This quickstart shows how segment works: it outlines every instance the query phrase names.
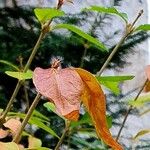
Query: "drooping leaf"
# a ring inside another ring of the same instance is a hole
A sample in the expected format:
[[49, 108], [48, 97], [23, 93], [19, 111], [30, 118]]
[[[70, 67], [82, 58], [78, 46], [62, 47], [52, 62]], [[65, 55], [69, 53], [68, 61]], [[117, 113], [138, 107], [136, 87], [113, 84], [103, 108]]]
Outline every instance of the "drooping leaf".
[[25, 72], [20, 72], [6, 71], [5, 73], [10, 76], [14, 78], [18, 78], [16, 79], [21, 80], [32, 79], [33, 72], [30, 70], [28, 70], [28, 71], [24, 73]]
[[10, 62], [9, 62], [5, 60], [0, 60], [0, 63], [7, 65], [14, 69], [15, 71], [19, 71], [19, 67], [18, 67]]
[[134, 137], [133, 139], [135, 140], [140, 137], [145, 135], [146, 134], [150, 133], [150, 129], [146, 129], [139, 131]]
[[13, 142], [9, 142], [5, 143], [4, 142], [0, 142], [0, 149], [3, 150], [19, 150], [19, 148], [17, 144]]
[[98, 137], [102, 139], [104, 142], [115, 150], [123, 150], [122, 146], [114, 140], [108, 128], [106, 118], [106, 103], [105, 96], [98, 82], [94, 76], [89, 72], [79, 68], [74, 69], [77, 71], [81, 78], [84, 84], [84, 91], [82, 95], [82, 99], [83, 103], [86, 107], [92, 119], [94, 126], [95, 126]]
[[58, 69], [52, 68], [46, 69], [36, 68], [34, 72], [33, 79], [34, 85], [35, 83], [36, 88], [41, 94], [49, 99], [54, 102], [56, 109], [56, 113], [57, 113], [71, 120], [77, 120], [79, 116], [80, 100], [81, 93], [83, 88], [82, 81], [80, 77], [77, 73], [77, 72], [70, 68], [62, 69]]
[[128, 19], [128, 17], [126, 13], [119, 12], [116, 8], [112, 7], [108, 7], [96, 6], [92, 6], [89, 8], [83, 9], [85, 10], [98, 11], [96, 12], [105, 13], [112, 14], [116, 15], [120, 17], [127, 23]]
[[42, 146], [42, 141], [39, 139], [32, 136], [29, 136], [28, 141], [29, 145], [28, 143], [28, 148], [33, 149], [35, 149]]
[[138, 30], [145, 31], [149, 31], [150, 29], [150, 24], [144, 24], [139, 26], [134, 30], [136, 31], [140, 31]]
[[34, 12], [36, 16], [40, 22], [42, 24], [49, 20], [50, 20], [55, 17], [63, 16], [64, 14], [64, 12], [63, 11], [51, 8], [36, 8], [35, 7]]
[[53, 29], [61, 29], [62, 28], [67, 29], [75, 33], [84, 38], [88, 41], [96, 45], [101, 48], [101, 50], [105, 51], [109, 50], [104, 46], [104, 44], [95, 38], [84, 32], [80, 29], [77, 27], [73, 25], [67, 24], [59, 24], [55, 26], [54, 25]]

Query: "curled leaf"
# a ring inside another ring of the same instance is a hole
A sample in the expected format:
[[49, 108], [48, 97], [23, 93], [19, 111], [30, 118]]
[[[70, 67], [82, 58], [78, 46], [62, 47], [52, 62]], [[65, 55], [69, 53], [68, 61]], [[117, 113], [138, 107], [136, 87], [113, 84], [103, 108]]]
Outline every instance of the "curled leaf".
[[55, 64], [52, 65], [53, 68], [45, 69], [40, 68], [36, 68], [34, 71], [33, 77], [33, 81], [36, 87], [38, 92], [52, 101], [53, 101], [56, 107], [56, 112], [61, 115], [66, 117], [68, 119], [73, 120], [77, 120], [79, 115], [80, 101], [81, 93], [83, 89], [82, 81], [80, 77], [77, 72], [73, 69], [70, 68], [62, 69], [55, 68]]
[[75, 69], [80, 76], [84, 84], [84, 90], [82, 95], [82, 99], [83, 103], [86, 107], [91, 117], [93, 122], [96, 129], [97, 134], [99, 138], [101, 138], [104, 142], [115, 150], [123, 150], [122, 146], [114, 140], [107, 126], [106, 115], [106, 106], [105, 97], [103, 92], [98, 82], [94, 76], [89, 72], [85, 70], [78, 68]]

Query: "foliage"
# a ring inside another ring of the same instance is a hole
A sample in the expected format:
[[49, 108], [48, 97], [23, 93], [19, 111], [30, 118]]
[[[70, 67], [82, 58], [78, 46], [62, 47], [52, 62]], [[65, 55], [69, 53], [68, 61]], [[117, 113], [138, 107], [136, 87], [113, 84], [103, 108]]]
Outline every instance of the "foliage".
[[[103, 64], [105, 60], [116, 47], [117, 43], [106, 48], [106, 43], [98, 38], [97, 31], [105, 23], [105, 19], [111, 19], [110, 14], [116, 15], [120, 17], [125, 21], [127, 30], [130, 33], [125, 33], [127, 37], [126, 42], [118, 47], [118, 51], [112, 59], [111, 64], [109, 60], [108, 68], [112, 68], [123, 67], [125, 60], [122, 58], [131, 51], [129, 49], [148, 38], [148, 34], [144, 31], [149, 31], [149, 25], [147, 24], [137, 27], [129, 26], [127, 16], [113, 7], [102, 7], [94, 6], [84, 9], [84, 11], [76, 15], [66, 14], [62, 11], [54, 8], [35, 8], [34, 13], [41, 24], [38, 23], [33, 14], [33, 8], [18, 7], [14, 0], [14, 7], [0, 8], [2, 23], [0, 30], [0, 36], [1, 42], [0, 49], [3, 53], [0, 57], [0, 64], [2, 77], [0, 78], [2, 87], [0, 95], [3, 101], [0, 105], [6, 112], [9, 118], [15, 118], [23, 119], [21, 126], [23, 129], [19, 128], [18, 132], [13, 134], [13, 129], [6, 125], [5, 121], [5, 117], [1, 116], [0, 124], [10, 129], [10, 137], [6, 136], [1, 143], [2, 147], [9, 149], [11, 148], [18, 149], [19, 143], [22, 134], [21, 142], [26, 149], [41, 149], [46, 150], [50, 148], [54, 149], [58, 149], [62, 143], [68, 148], [77, 149], [91, 148], [92, 149], [108, 149], [104, 142], [112, 148], [119, 150], [123, 149], [121, 145], [113, 139], [111, 134], [108, 128], [114, 125], [114, 119], [117, 115], [106, 116], [106, 106], [105, 97], [100, 85], [101, 83], [108, 88], [119, 97], [120, 93], [119, 85], [126, 80], [131, 80], [133, 76], [96, 77], [92, 74], [85, 70], [80, 68], [73, 68], [60, 69], [59, 65], [52, 62], [51, 69], [36, 69], [34, 72], [33, 81], [38, 93], [30, 108], [31, 99], [35, 98], [35, 89], [32, 83], [28, 79], [32, 79], [32, 71], [35, 67], [39, 66], [44, 68], [49, 67], [50, 58], [57, 56], [61, 56], [64, 60], [63, 65], [64, 68], [70, 64], [76, 67], [82, 67], [94, 73], [96, 73]], [[18, 79], [18, 89], [16, 88], [10, 100], [12, 101], [16, 100], [13, 106], [13, 113], [9, 110], [5, 109], [4, 105], [12, 92], [13, 87]], [[84, 22], [89, 22], [91, 15], [95, 17], [87, 32], [82, 29]], [[53, 103], [47, 103], [38, 100], [43, 98], [40, 94], [47, 97]], [[81, 104], [80, 98], [87, 109], [80, 113], [79, 108]], [[30, 70], [23, 71], [27, 61], [31, 63]], [[148, 133], [149, 129], [138, 132], [135, 137]], [[62, 30], [58, 34], [58, 29], [67, 29], [72, 32], [66, 33]], [[36, 40], [40, 32], [44, 41]], [[59, 8], [63, 5], [63, 1], [59, 0], [57, 8]], [[77, 121], [72, 122], [67, 126], [68, 119]], [[36, 56], [31, 54], [39, 49]], [[13, 138], [13, 142], [9, 143], [4, 143], [12, 140], [8, 138]], [[114, 31], [114, 35], [118, 35], [119, 31]], [[99, 140], [97, 137], [93, 125], [95, 126]], [[28, 124], [27, 128], [23, 131], [24, 127]], [[20, 94], [17, 93], [21, 86]], [[37, 111], [34, 110], [38, 103]], [[9, 131], [4, 129], [3, 133]], [[32, 46], [34, 51], [31, 53]], [[66, 139], [63, 137], [67, 134]], [[39, 47], [35, 45], [41, 44]], [[31, 58], [28, 60], [29, 54]], [[48, 111], [42, 106], [44, 105]], [[5, 90], [9, 92], [4, 93]], [[140, 102], [138, 100], [134, 103]], [[56, 144], [59, 139], [58, 145]], [[64, 128], [66, 122], [66, 128]]]

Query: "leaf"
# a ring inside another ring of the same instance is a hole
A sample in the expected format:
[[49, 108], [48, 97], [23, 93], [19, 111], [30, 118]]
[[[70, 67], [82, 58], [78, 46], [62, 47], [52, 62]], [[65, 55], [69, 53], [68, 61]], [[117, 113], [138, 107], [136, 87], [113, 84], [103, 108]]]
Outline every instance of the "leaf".
[[8, 142], [6, 143], [0, 142], [0, 149], [3, 150], [19, 150], [19, 148], [16, 143], [12, 142]]
[[36, 118], [32, 119], [30, 119], [29, 122], [31, 124], [33, 124], [42, 129], [46, 131], [52, 135], [58, 138], [60, 137], [49, 127], [42, 122]]
[[54, 104], [50, 102], [46, 102], [46, 104], [45, 102], [43, 106], [47, 108], [48, 111], [52, 111], [52, 112], [56, 113], [56, 109]]
[[146, 129], [139, 131], [134, 137], [133, 139], [135, 140], [141, 136], [142, 136], [149, 133], [150, 131], [149, 129], [144, 130]]
[[132, 75], [128, 76], [97, 76], [95, 77], [99, 80], [97, 81], [105, 81], [118, 82], [122, 82], [128, 80], [130, 80], [134, 78], [134, 76], [130, 76]]
[[120, 82], [127, 81], [125, 80], [130, 80], [134, 78], [134, 76], [96, 76], [97, 80], [107, 88], [111, 90], [114, 94], [119, 95], [120, 94], [120, 90], [119, 86]]
[[28, 148], [33, 149], [35, 149], [42, 146], [42, 144], [41, 140], [32, 136], [29, 136], [28, 140], [29, 146], [28, 144]]
[[54, 102], [56, 109], [56, 113], [65, 117], [68, 119], [73, 120], [77, 120], [79, 116], [80, 100], [81, 93], [83, 88], [82, 81], [80, 77], [77, 73], [77, 72], [70, 68], [62, 69], [58, 69], [52, 68], [46, 69], [36, 68], [34, 71], [33, 78], [33, 82], [38, 92], [49, 99]]
[[150, 29], [150, 24], [144, 24], [139, 26], [134, 30], [136, 31], [140, 31], [138, 30], [145, 31], [149, 31]]
[[34, 11], [35, 14], [38, 19], [41, 23], [42, 24], [49, 20], [50, 20], [55, 17], [63, 16], [64, 14], [64, 12], [56, 9], [48, 8], [35, 8]]
[[10, 129], [12, 133], [13, 136], [15, 136], [15, 135], [20, 127], [21, 127], [21, 122], [19, 120], [12, 118], [10, 119], [5, 123], [3, 124], [5, 127]]
[[32, 79], [32, 74], [33, 74], [31, 70], [28, 70], [28, 71], [24, 73], [25, 72], [18, 72], [8, 71], [4, 72], [9, 76], [13, 77], [14, 78], [18, 78], [16, 79], [21, 80]]
[[59, 24], [55, 26], [54, 25], [53, 29], [57, 29], [64, 28], [70, 30], [75, 33], [87, 40], [92, 43], [96, 45], [101, 48], [102, 51], [108, 51], [108, 50], [104, 45], [104, 44], [95, 38], [84, 32], [80, 29], [77, 27], [73, 25], [67, 24]]
[[10, 62], [9, 62], [5, 60], [0, 60], [0, 63], [10, 66], [12, 68], [17, 71], [20, 71], [20, 69], [15, 65]]
[[150, 102], [150, 93], [146, 93], [148, 94], [145, 94], [141, 96], [135, 101], [133, 99], [128, 101], [129, 105], [131, 105], [135, 107], [140, 107], [146, 104], [146, 103]]
[[120, 17], [127, 23], [128, 17], [126, 13], [119, 12], [116, 8], [112, 7], [108, 7], [96, 6], [91, 6], [90, 8], [86, 8], [83, 10], [90, 10], [104, 13], [112, 14], [116, 15]]
[[114, 94], [119, 95], [120, 94], [120, 90], [119, 85], [121, 83], [116, 82], [102, 81], [99, 82], [102, 84], [107, 88], [113, 92]]
[[94, 76], [89, 72], [85, 70], [78, 68], [74, 69], [77, 71], [81, 78], [85, 86], [84, 87], [84, 91], [82, 95], [82, 99], [83, 103], [86, 107], [92, 119], [94, 126], [95, 126], [98, 137], [102, 139], [104, 142], [115, 150], [123, 150], [122, 146], [115, 141], [112, 136], [107, 126], [106, 115], [106, 103], [105, 96], [98, 82]]

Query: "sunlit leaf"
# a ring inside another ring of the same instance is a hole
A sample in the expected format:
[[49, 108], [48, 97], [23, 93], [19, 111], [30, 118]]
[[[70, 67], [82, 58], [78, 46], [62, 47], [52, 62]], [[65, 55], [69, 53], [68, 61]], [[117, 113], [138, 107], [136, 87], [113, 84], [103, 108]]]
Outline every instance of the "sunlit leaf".
[[55, 26], [54, 25], [53, 29], [61, 29], [62, 28], [67, 29], [77, 34], [85, 39], [90, 42], [96, 45], [101, 48], [101, 50], [105, 51], [108, 50], [104, 45], [104, 44], [95, 38], [84, 32], [80, 29], [77, 27], [73, 25], [67, 24], [59, 24]]
[[0, 60], [0, 64], [1, 62], [2, 64], [10, 66], [11, 68], [17, 71], [19, 71], [19, 67], [18, 67], [10, 62], [5, 60]]
[[50, 102], [46, 102], [46, 104], [45, 102], [43, 106], [47, 108], [48, 111], [52, 111], [52, 112], [56, 113], [56, 109], [54, 104]]
[[123, 150], [122, 146], [118, 143], [113, 138], [108, 128], [106, 117], [106, 103], [105, 96], [98, 82], [94, 76], [89, 72], [85, 70], [78, 68], [74, 69], [77, 71], [81, 78], [84, 84], [84, 91], [82, 95], [82, 99], [83, 103], [86, 107], [92, 119], [94, 126], [95, 126], [98, 137], [102, 139], [105, 143], [114, 149], [119, 150]]
[[112, 7], [108, 7], [96, 6], [92, 6], [89, 8], [83, 9], [85, 10], [98, 11], [96, 12], [105, 13], [112, 14], [116, 15], [120, 17], [127, 23], [128, 18], [126, 13], [119, 12], [116, 8]]
[[18, 72], [8, 71], [4, 72], [9, 76], [13, 77], [14, 78], [18, 78], [16, 79], [21, 80], [32, 79], [33, 72], [30, 70], [28, 70], [28, 71], [24, 73], [25, 72]]
[[139, 30], [144, 31], [149, 31], [150, 29], [150, 24], [144, 24], [139, 26], [134, 30], [137, 31]]
[[134, 137], [133, 139], [135, 140], [140, 137], [145, 135], [146, 134], [150, 133], [150, 129], [146, 129], [139, 131]]
[[1, 142], [0, 143], [0, 150], [19, 150], [19, 148], [16, 143], [12, 142], [5, 143]]
[[55, 17], [63, 16], [64, 14], [64, 12], [56, 9], [48, 8], [35, 8], [34, 11], [35, 14], [38, 19], [41, 23], [45, 23], [46, 21], [50, 20]]

